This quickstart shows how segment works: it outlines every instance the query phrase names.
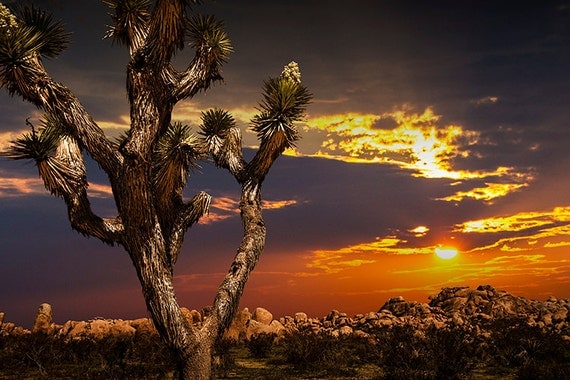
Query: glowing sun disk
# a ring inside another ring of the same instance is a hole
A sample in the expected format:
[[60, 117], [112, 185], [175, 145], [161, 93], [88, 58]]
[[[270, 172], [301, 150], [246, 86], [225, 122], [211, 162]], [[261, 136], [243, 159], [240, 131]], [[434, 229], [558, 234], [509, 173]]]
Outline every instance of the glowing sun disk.
[[435, 254], [440, 258], [445, 260], [454, 258], [458, 253], [457, 249], [452, 247], [436, 247], [435, 250]]

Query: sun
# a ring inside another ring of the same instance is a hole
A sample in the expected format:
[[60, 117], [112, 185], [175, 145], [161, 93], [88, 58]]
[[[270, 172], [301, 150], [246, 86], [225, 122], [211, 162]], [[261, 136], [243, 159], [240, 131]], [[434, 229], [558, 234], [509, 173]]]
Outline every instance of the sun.
[[458, 252], [456, 248], [448, 246], [439, 246], [435, 248], [435, 253], [438, 257], [442, 259], [447, 260], [451, 259], [457, 256]]

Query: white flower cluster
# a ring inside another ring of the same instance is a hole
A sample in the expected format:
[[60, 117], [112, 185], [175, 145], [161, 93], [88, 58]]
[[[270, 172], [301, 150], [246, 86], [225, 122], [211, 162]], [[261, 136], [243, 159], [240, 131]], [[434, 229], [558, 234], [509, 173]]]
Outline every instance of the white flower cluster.
[[17, 27], [17, 21], [16, 17], [12, 14], [8, 8], [1, 3], [0, 4], [0, 34], [10, 35], [11, 30]]
[[301, 75], [298, 64], [294, 61], [293, 61], [286, 65], [281, 73], [281, 77], [291, 80], [297, 83], [301, 83]]

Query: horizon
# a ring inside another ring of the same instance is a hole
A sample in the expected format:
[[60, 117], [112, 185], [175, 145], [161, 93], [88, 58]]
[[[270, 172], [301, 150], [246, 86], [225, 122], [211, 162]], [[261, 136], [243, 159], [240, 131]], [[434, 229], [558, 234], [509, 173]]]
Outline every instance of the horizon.
[[[263, 307], [279, 317], [301, 311], [320, 317], [335, 309], [351, 315], [377, 310], [391, 297], [402, 296], [408, 301], [424, 302], [443, 287], [487, 285], [535, 300], [570, 297], [570, 164], [568, 114], [570, 103], [570, 0], [554, 0], [514, 6], [500, 2], [406, 1], [393, 3], [363, 0], [346, 7], [346, 2], [274, 2], [217, 0], [195, 8], [224, 20], [235, 50], [223, 68], [224, 82], [175, 107], [173, 118], [197, 129], [201, 111], [215, 106], [232, 112], [243, 133], [246, 157], [257, 145], [255, 133], [247, 132], [265, 79], [277, 76], [289, 61], [299, 62], [303, 82], [314, 95], [306, 120], [298, 125], [302, 137], [295, 148], [279, 158], [263, 184], [267, 230], [266, 248], [246, 287], [239, 309]], [[46, 192], [33, 164], [0, 159], [0, 309], [6, 320], [22, 326], [31, 324], [41, 302], [53, 305], [55, 320], [88, 320], [99, 316], [126, 319], [147, 315], [136, 273], [125, 251], [82, 236], [71, 230], [63, 202]], [[73, 34], [71, 46], [57, 59], [45, 62], [49, 74], [71, 88], [110, 139], [128, 128], [128, 105], [123, 84], [128, 50], [102, 38], [111, 19], [101, 1], [40, 0], [31, 2], [55, 14]], [[237, 211], [238, 189], [229, 174], [206, 161], [191, 176], [184, 194], [189, 197], [202, 189], [214, 196], [209, 216], [188, 231], [175, 272], [175, 289], [181, 306], [199, 310], [211, 304], [216, 290], [232, 260], [242, 235]], [[0, 150], [27, 129], [26, 118], [38, 125], [40, 111], [1, 90], [0, 95]], [[116, 213], [109, 185], [96, 163], [88, 161], [89, 194], [95, 211], [107, 217]], [[178, 66], [193, 57], [189, 47], [175, 58]], [[436, 252], [447, 251], [450, 258], [437, 257]]]
[[[394, 296], [388, 298], [374, 310], [364, 310], [351, 313], [347, 313], [341, 308], [332, 308], [327, 312], [319, 315], [307, 313], [303, 310], [298, 310], [292, 313], [284, 314], [276, 314], [271, 310], [261, 305], [250, 307], [246, 306], [238, 308], [238, 313], [247, 309], [252, 314], [258, 307], [266, 310], [273, 315], [273, 320], [288, 317], [293, 317], [298, 313], [306, 313], [308, 318], [316, 318], [320, 319], [325, 318], [332, 312], [337, 312], [345, 314], [349, 317], [353, 317], [371, 312], [379, 313], [384, 305], [392, 299], [402, 297], [400, 296]], [[446, 287], [434, 294], [430, 294], [425, 301], [404, 299], [405, 302], [416, 302], [419, 304], [430, 304], [431, 300], [447, 289], [461, 289], [468, 288], [472, 290], [477, 290], [481, 287], [490, 287], [499, 292], [504, 292], [518, 298], [521, 297], [528, 301], [547, 302], [553, 297], [551, 296], [546, 299], [536, 299], [514, 294], [505, 289], [496, 288], [490, 284], [482, 284], [475, 287], [463, 286]], [[126, 318], [118, 316], [111, 316], [97, 315], [90, 318], [82, 319], [74, 319], [60, 320], [56, 318], [57, 314], [57, 306], [46, 302], [38, 305], [37, 309], [40, 311], [45, 310], [40, 306], [48, 303], [51, 307], [53, 322], [58, 326], [62, 326], [66, 323], [72, 321], [86, 321], [102, 319], [107, 320], [122, 320], [127, 321], [142, 318], [151, 318], [150, 315]], [[15, 323], [16, 326], [32, 330], [37, 313], [37, 311], [28, 322], [28, 324], [21, 324]], [[15, 322], [4, 316], [3, 323], [13, 323]], [[186, 308], [191, 311], [195, 310], [201, 313], [203, 310], [190, 309]], [[566, 300], [570, 300], [570, 298], [563, 298]]]

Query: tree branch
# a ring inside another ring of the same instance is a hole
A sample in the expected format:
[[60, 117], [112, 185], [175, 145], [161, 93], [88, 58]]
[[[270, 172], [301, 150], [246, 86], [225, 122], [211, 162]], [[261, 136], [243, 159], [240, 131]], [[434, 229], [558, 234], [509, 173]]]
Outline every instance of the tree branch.
[[72, 227], [79, 232], [87, 236], [93, 236], [110, 245], [117, 243], [121, 244], [122, 240], [123, 226], [120, 217], [114, 218], [102, 218], [94, 214], [91, 209], [90, 203], [88, 199], [86, 191], [82, 191], [79, 193], [69, 193], [62, 195], [68, 207], [68, 214]]
[[54, 119], [49, 117], [44, 120], [44, 127], [37, 132], [32, 124], [32, 132], [13, 142], [9, 150], [0, 154], [13, 159], [33, 159], [36, 163], [39, 174], [43, 181], [45, 186], [51, 193], [64, 199], [67, 205], [69, 218], [73, 228], [85, 235], [96, 237], [109, 244], [120, 243], [123, 227], [119, 218], [111, 219], [104, 219], [97, 216], [92, 212], [87, 193], [88, 184], [86, 178], [86, 171], [82, 154], [77, 142], [70, 136], [60, 134], [57, 130]]
[[217, 65], [213, 64], [211, 58], [199, 52], [197, 52], [195, 57], [185, 71], [172, 75], [176, 79], [174, 95], [174, 101], [178, 102], [183, 99], [190, 98], [196, 95], [199, 91], [208, 89], [213, 81], [219, 81], [223, 80]]
[[218, 330], [222, 330], [228, 327], [232, 320], [236, 311], [246, 283], [251, 273], [259, 260], [262, 251], [265, 245], [266, 229], [262, 214], [262, 204], [259, 190], [259, 186], [243, 186], [240, 204], [241, 216], [244, 230], [244, 234], [236, 255], [231, 265], [230, 269], [219, 288], [214, 301], [214, 311], [216, 318], [212, 321], [219, 322]]
[[110, 177], [122, 163], [122, 159], [104, 133], [97, 125], [79, 101], [68, 88], [52, 79], [37, 58], [30, 60], [26, 66], [14, 68], [17, 73], [14, 77], [26, 78], [26, 80], [13, 80], [6, 83], [9, 93], [17, 93], [25, 100], [33, 104], [54, 116], [63, 124], [63, 130], [73, 136], [79, 143], [103, 169]]
[[170, 237], [169, 248], [171, 263], [172, 268], [177, 260], [179, 252], [183, 242], [185, 232], [194, 224], [198, 222], [200, 218], [208, 213], [212, 197], [204, 191], [202, 191], [197, 194], [188, 202], [184, 204], [174, 221], [171, 233], [167, 235]]
[[150, 18], [149, 8], [151, 1], [147, 0], [130, 1], [128, 0], [103, 0], [106, 5], [115, 10], [114, 16], [112, 14], [113, 25], [108, 31], [105, 36], [107, 38], [113, 38], [113, 40], [129, 46], [131, 57], [135, 51], [143, 46], [147, 36], [148, 30], [148, 22]]
[[150, 50], [149, 52], [151, 62], [157, 67], [164, 67], [169, 62], [176, 50], [184, 48], [184, 39], [186, 27], [186, 7], [189, 0], [158, 0], [150, 18], [149, 31], [147, 39], [147, 46]]
[[185, 98], [191, 98], [201, 90], [207, 90], [213, 81], [223, 80], [221, 73], [221, 67], [228, 59], [233, 50], [230, 39], [224, 29], [223, 23], [210, 16], [206, 17], [198, 15], [191, 20], [188, 27], [188, 34], [190, 41], [190, 46], [196, 49], [196, 55], [185, 71], [173, 76], [178, 78], [174, 95], [177, 102], [178, 101]]

